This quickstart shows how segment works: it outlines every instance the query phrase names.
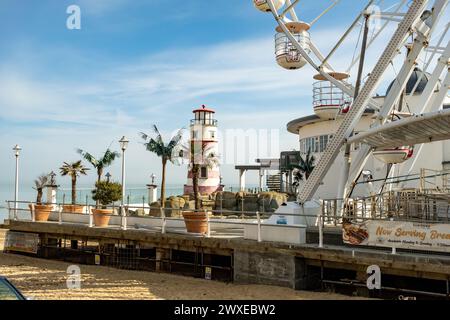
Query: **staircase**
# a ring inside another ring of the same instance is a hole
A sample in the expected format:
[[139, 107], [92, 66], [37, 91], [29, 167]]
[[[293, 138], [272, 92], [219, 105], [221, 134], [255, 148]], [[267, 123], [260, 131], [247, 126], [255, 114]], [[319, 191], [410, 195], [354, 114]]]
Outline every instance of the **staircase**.
[[281, 178], [280, 173], [272, 175], [267, 175], [266, 183], [266, 187], [270, 190], [268, 191], [280, 192], [281, 188]]

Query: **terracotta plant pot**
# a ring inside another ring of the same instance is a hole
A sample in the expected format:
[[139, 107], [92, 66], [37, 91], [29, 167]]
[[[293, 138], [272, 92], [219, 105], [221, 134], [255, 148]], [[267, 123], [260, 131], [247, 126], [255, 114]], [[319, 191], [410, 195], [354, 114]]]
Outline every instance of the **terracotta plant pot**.
[[78, 205], [63, 205], [63, 213], [68, 213], [81, 214], [85, 213], [84, 206]]
[[[34, 205], [35, 213], [35, 221], [48, 221], [49, 216], [53, 208], [53, 205], [44, 204], [46, 205], [38, 204], [36, 204]], [[31, 204], [29, 205], [30, 211], [32, 210], [32, 206]]]
[[113, 210], [111, 209], [92, 209], [94, 222], [95, 226], [100, 227], [107, 227], [109, 223], [111, 217], [113, 213]]
[[187, 232], [196, 233], [206, 234], [208, 229], [207, 217], [207, 213], [203, 212], [198, 212], [186, 211], [182, 213], [185, 220], [185, 223], [187, 231]]

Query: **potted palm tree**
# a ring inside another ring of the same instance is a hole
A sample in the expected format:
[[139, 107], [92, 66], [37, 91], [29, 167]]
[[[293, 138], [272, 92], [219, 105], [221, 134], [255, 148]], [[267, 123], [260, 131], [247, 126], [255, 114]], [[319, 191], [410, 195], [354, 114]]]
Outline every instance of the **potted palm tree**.
[[209, 213], [200, 211], [201, 207], [200, 200], [199, 185], [198, 183], [201, 167], [204, 166], [211, 168], [218, 165], [219, 159], [217, 155], [208, 147], [204, 146], [202, 142], [191, 141], [190, 154], [190, 168], [192, 173], [193, 191], [194, 195], [195, 211], [183, 211], [183, 215], [187, 231], [194, 233], [206, 233], [208, 227], [207, 220], [207, 216]]
[[[52, 204], [46, 204], [42, 202], [43, 193], [43, 189], [47, 186], [50, 180], [49, 174], [41, 174], [34, 182], [34, 188], [37, 192], [36, 204], [34, 205], [34, 209], [35, 221], [47, 221], [52, 210], [53, 206]], [[30, 210], [33, 210], [31, 204], [29, 204]]]
[[94, 224], [99, 227], [104, 227], [108, 226], [110, 219], [111, 215], [113, 215], [113, 209], [108, 209], [108, 205], [110, 205], [114, 202], [120, 200], [122, 197], [122, 187], [120, 183], [118, 183], [107, 181], [100, 181], [96, 183], [95, 188], [92, 192], [93, 198], [96, 202], [101, 204], [101, 208], [96, 207], [95, 209], [92, 209], [94, 220]]
[[175, 151], [179, 145], [182, 138], [184, 129], [179, 129], [177, 133], [167, 144], [163, 141], [162, 136], [155, 124], [152, 128], [157, 137], [152, 138], [148, 135], [141, 132], [140, 134], [143, 140], [145, 140], [144, 146], [146, 147], [146, 150], [154, 153], [161, 158], [162, 164], [161, 194], [160, 203], [163, 209], [165, 205], [165, 189], [166, 169], [167, 161], [174, 162], [178, 156]]
[[[120, 157], [120, 153], [113, 151], [111, 151], [108, 147], [104, 154], [100, 158], [96, 158], [91, 154], [78, 148], [77, 152], [96, 169], [97, 173], [97, 183], [100, 183], [103, 173], [104, 169], [108, 167], [113, 163], [116, 158]], [[97, 200], [96, 205], [98, 206], [98, 202]]]
[[63, 163], [63, 166], [60, 167], [60, 172], [62, 176], [67, 176], [67, 175], [71, 177], [71, 196], [72, 200], [71, 205], [63, 205], [63, 211], [65, 212], [81, 214], [83, 213], [84, 206], [80, 205], [77, 205], [76, 187], [77, 183], [77, 178], [81, 175], [87, 175], [88, 168], [84, 167], [80, 159], [79, 161], [70, 164], [66, 162]]
[[104, 169], [108, 167], [113, 163], [116, 158], [120, 157], [119, 153], [115, 151], [112, 151], [108, 148], [105, 152], [102, 157], [98, 158], [98, 159], [91, 155], [91, 154], [80, 149], [77, 150], [79, 154], [95, 168], [97, 172], [97, 182], [100, 182], [103, 174]]

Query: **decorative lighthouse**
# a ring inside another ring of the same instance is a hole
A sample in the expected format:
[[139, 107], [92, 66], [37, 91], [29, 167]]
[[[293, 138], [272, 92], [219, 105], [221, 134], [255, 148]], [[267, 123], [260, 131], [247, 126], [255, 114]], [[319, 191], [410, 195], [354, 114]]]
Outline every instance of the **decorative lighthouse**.
[[[190, 161], [194, 160], [199, 165], [198, 180], [198, 189], [201, 194], [209, 194], [223, 190], [223, 186], [221, 184], [220, 172], [218, 163], [208, 161], [207, 157], [217, 157], [218, 153], [217, 121], [214, 117], [215, 111], [203, 105], [200, 109], [193, 110], [194, 116], [190, 123], [190, 143], [192, 156]], [[193, 182], [192, 163], [189, 168], [187, 182], [184, 187], [184, 194], [189, 194], [193, 193]]]

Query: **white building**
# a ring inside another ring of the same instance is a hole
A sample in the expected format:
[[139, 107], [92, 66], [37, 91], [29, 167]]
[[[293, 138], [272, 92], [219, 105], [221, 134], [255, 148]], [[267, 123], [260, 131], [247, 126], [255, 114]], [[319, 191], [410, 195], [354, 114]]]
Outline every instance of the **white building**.
[[[339, 89], [319, 75], [314, 77], [318, 81], [314, 83], [314, 93], [313, 100], [314, 114], [293, 120], [286, 125], [288, 131], [299, 136], [300, 151], [303, 156], [310, 149], [316, 159], [316, 163], [343, 119], [343, 115], [351, 105], [351, 100]], [[397, 176], [419, 174], [421, 168], [430, 169], [440, 171], [450, 169], [450, 140], [423, 144], [422, 147], [416, 146], [411, 151], [407, 146], [404, 151], [400, 149], [380, 150], [378, 157], [375, 152], [371, 155], [364, 168], [366, 172], [370, 171], [374, 180], [386, 178], [389, 164], [379, 160], [391, 157], [388, 152], [395, 153], [394, 157], [404, 162], [394, 164], [391, 176]], [[392, 115], [392, 119], [421, 113], [422, 106], [417, 104], [430, 76], [416, 67], [408, 82], [403, 97], [396, 107], [396, 115]], [[314, 197], [325, 199], [339, 198], [343, 195], [338, 195], [338, 186], [343, 168], [344, 154], [344, 148], [323, 180]], [[367, 108], [365, 112], [354, 131], [354, 135], [367, 130], [376, 121], [376, 114], [374, 110]], [[359, 184], [354, 190], [352, 197], [367, 196], [370, 191], [369, 184]], [[417, 181], [409, 181], [402, 184], [391, 184], [392, 188], [417, 186]], [[329, 74], [340, 80], [345, 80], [348, 76], [341, 73]], [[450, 99], [447, 95], [441, 108], [450, 108]], [[350, 158], [354, 157], [359, 146], [352, 144]], [[373, 98], [382, 105], [385, 96], [377, 96]], [[372, 183], [374, 191], [381, 187], [382, 182]], [[414, 93], [410, 95], [420, 77], [421, 79]], [[432, 100], [436, 97], [435, 91]]]

